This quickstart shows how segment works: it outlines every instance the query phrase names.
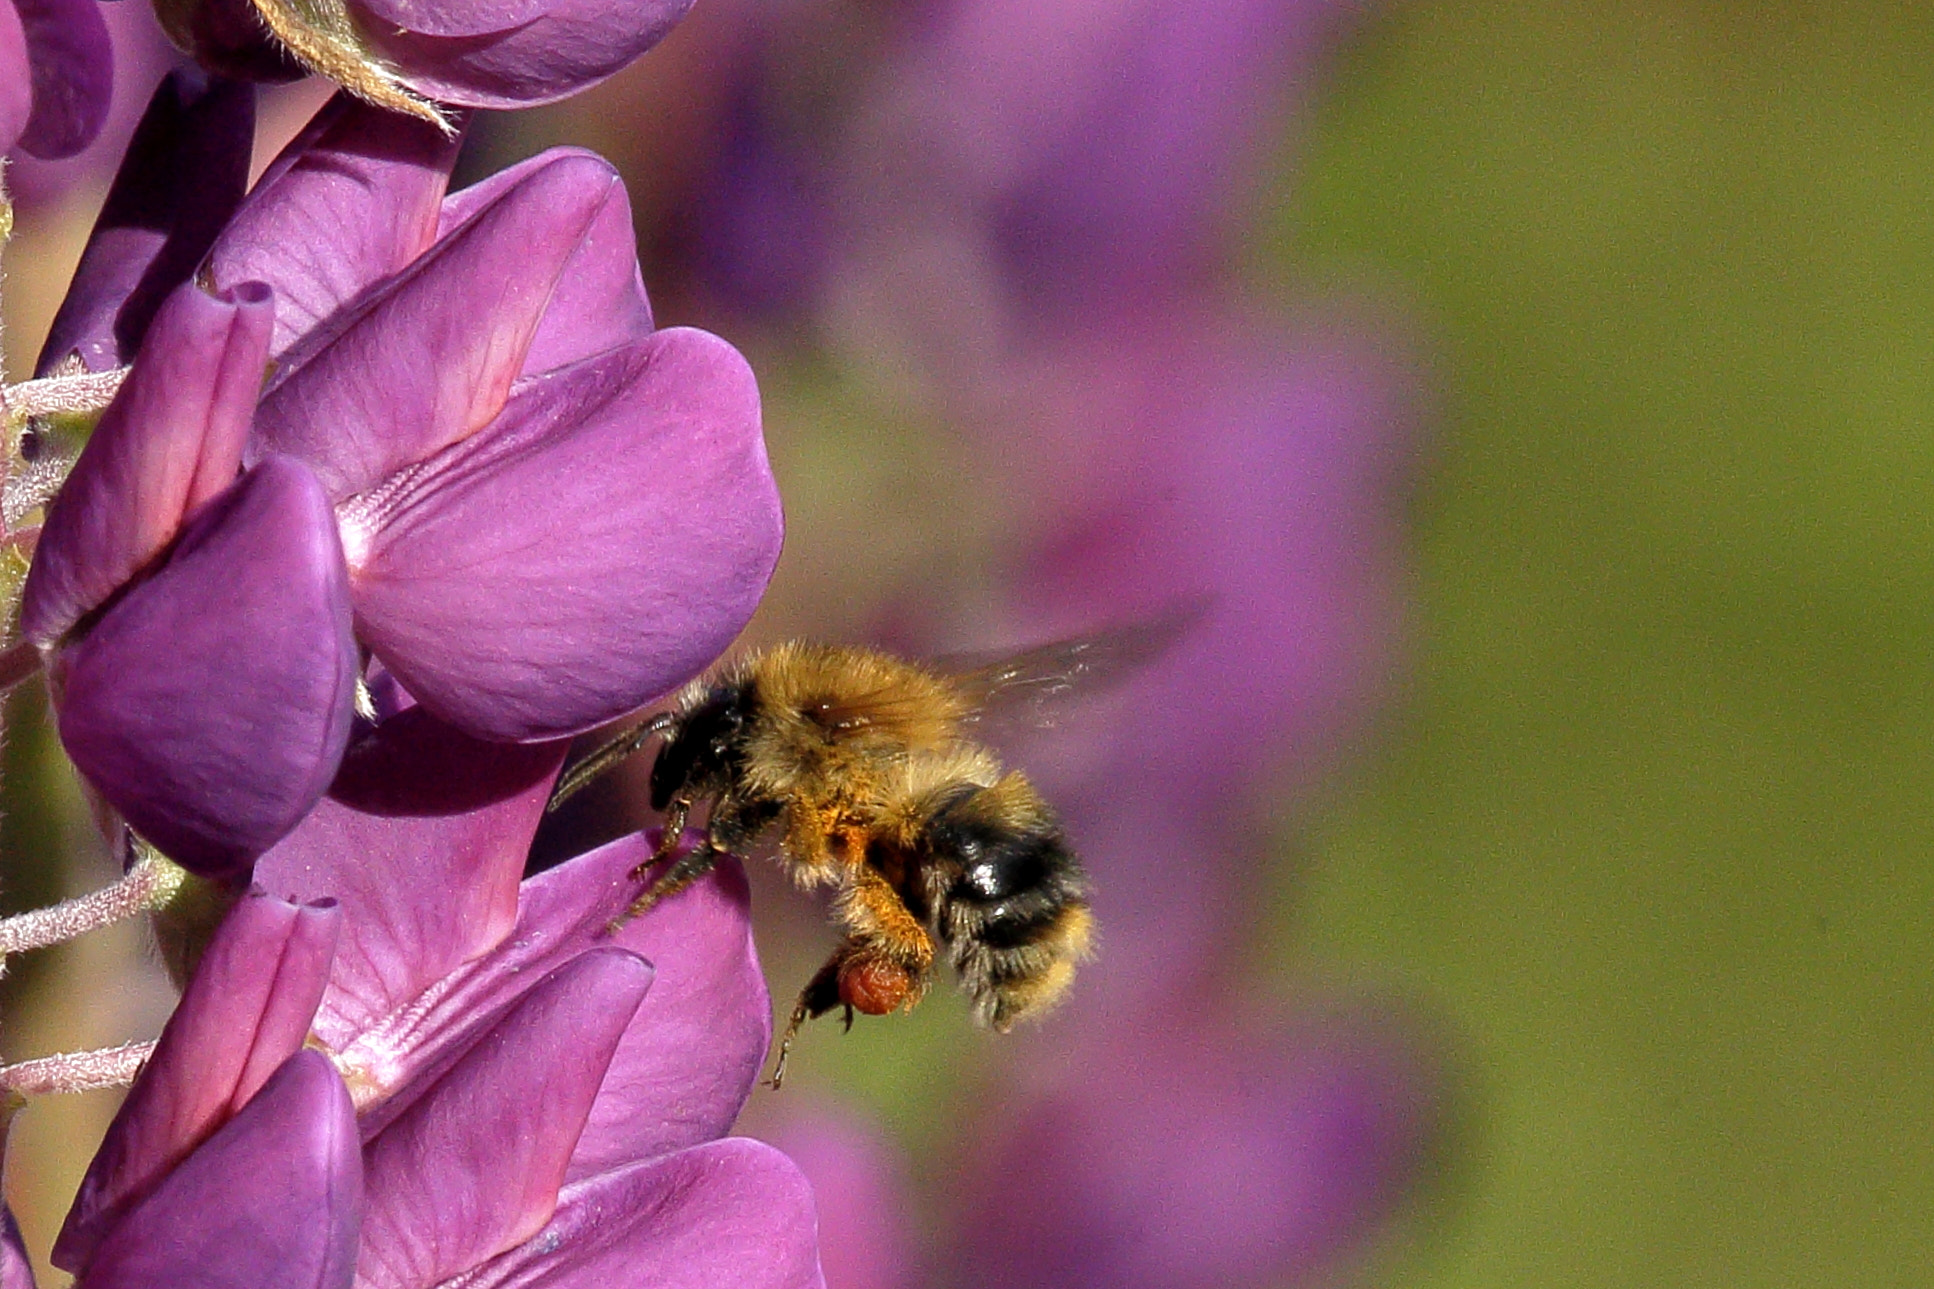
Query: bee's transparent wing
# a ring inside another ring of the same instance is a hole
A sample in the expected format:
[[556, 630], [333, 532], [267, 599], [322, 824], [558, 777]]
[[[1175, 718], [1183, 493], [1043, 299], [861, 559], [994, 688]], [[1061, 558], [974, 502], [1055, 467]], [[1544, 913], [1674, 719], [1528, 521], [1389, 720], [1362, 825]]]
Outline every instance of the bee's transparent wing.
[[1207, 614], [1209, 601], [1196, 600], [1177, 605], [1150, 619], [1001, 656], [956, 656], [935, 660], [932, 667], [957, 687], [969, 704], [968, 722], [1053, 728], [1063, 701], [1072, 694], [1094, 695], [1124, 681], [1162, 655]]

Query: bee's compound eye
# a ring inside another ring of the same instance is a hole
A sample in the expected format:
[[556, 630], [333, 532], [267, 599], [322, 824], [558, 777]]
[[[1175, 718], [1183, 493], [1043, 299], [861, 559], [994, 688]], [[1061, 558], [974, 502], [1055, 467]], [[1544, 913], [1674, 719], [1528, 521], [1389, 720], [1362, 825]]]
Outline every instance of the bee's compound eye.
[[882, 958], [860, 957], [851, 959], [841, 965], [838, 975], [840, 1000], [867, 1015], [882, 1015], [892, 1011], [903, 1003], [913, 991], [913, 979], [905, 968]]

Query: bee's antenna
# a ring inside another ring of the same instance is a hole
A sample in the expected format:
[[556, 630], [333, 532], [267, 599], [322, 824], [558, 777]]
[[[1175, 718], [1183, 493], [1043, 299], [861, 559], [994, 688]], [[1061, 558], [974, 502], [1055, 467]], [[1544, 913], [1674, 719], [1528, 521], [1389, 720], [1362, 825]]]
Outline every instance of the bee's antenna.
[[667, 731], [676, 723], [677, 717], [672, 711], [655, 715], [641, 724], [601, 745], [575, 764], [561, 776], [546, 805], [546, 813], [554, 812], [565, 802], [618, 763], [638, 750], [650, 739]]

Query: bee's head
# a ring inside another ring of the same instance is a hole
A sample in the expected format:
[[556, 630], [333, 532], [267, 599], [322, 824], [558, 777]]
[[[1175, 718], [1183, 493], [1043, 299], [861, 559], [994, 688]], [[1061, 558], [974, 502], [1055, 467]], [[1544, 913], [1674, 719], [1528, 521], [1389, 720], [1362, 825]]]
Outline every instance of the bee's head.
[[688, 792], [700, 792], [725, 786], [743, 755], [742, 733], [745, 728], [749, 694], [744, 686], [715, 686], [679, 717], [662, 744], [650, 774], [652, 809], [663, 811], [675, 796]]

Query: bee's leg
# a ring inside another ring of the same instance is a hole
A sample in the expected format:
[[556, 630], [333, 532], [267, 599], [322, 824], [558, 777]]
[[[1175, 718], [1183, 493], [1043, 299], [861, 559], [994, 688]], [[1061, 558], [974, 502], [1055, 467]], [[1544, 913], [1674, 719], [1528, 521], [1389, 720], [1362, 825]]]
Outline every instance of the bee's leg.
[[[607, 933], [615, 933], [626, 922], [647, 912], [659, 902], [677, 894], [711, 871], [725, 851], [709, 838], [697, 847], [676, 859], [617, 917], [607, 924]], [[632, 870], [631, 878], [642, 881], [660, 860], [669, 856], [679, 832], [672, 832], [669, 825], [675, 821], [682, 828], [686, 803], [675, 803], [668, 819], [667, 833], [654, 855]]]
[[[848, 946], [843, 945], [815, 975], [801, 993], [779, 1043], [774, 1069], [766, 1085], [776, 1091], [781, 1087], [793, 1041], [806, 1021], [824, 1014], [840, 1004], [838, 973], [846, 955]], [[850, 1030], [852, 1008], [846, 1005], [846, 1022]]]
[[563, 774], [554, 788], [546, 806], [546, 814], [553, 811], [619, 762], [637, 751], [651, 738], [668, 730], [676, 721], [675, 714], [668, 712], [656, 715], [634, 729], [622, 733], [595, 749]]

